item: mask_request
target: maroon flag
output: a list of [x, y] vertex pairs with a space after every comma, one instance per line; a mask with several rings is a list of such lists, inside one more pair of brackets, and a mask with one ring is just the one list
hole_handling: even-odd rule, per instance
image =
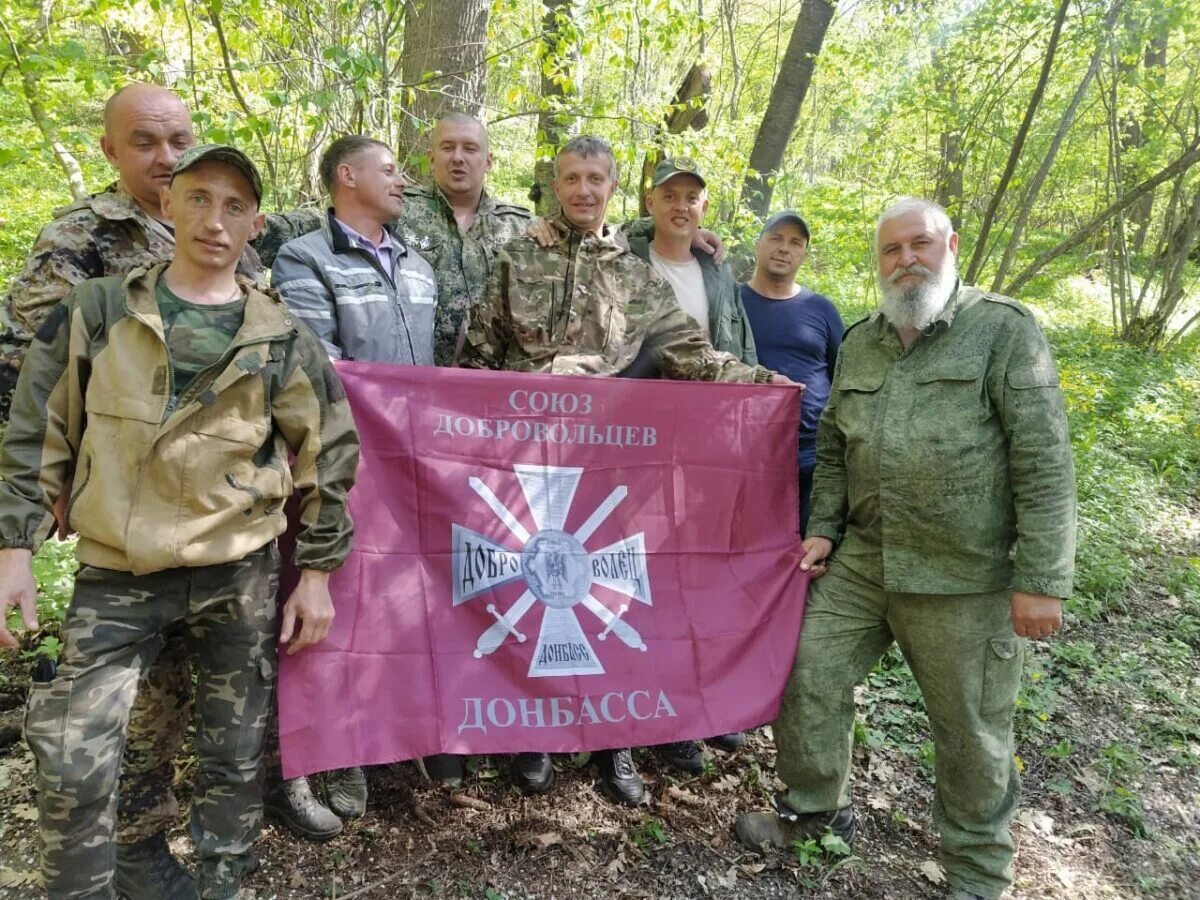
[[513, 374], [355, 363], [338, 364], [363, 442], [358, 482], [349, 499], [356, 527], [353, 553], [330, 580], [337, 618], [325, 642], [280, 661], [280, 732], [285, 776], [446, 753], [594, 750], [706, 737], [758, 725], [774, 718], [794, 655], [807, 585], [799, 561], [796, 454], [798, 405], [794, 389], [776, 387]]

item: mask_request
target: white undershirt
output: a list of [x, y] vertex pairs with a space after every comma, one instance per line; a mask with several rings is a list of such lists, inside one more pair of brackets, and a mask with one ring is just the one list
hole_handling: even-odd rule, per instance
[[708, 336], [708, 299], [705, 289], [701, 267], [698, 261], [692, 258], [684, 262], [665, 259], [650, 248], [650, 260], [656, 271], [671, 285], [679, 305], [697, 323], [704, 334]]

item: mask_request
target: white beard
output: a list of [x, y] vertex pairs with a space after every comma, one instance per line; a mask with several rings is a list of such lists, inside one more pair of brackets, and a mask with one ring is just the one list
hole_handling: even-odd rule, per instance
[[[888, 321], [896, 328], [911, 328], [921, 331], [933, 323], [944, 309], [954, 290], [957, 278], [956, 261], [953, 254], [947, 253], [940, 271], [934, 272], [917, 262], [908, 267], [896, 267], [887, 279], [880, 277], [881, 299], [880, 310]], [[924, 276], [923, 280], [912, 286], [899, 286], [894, 281], [906, 274], [918, 274]]]

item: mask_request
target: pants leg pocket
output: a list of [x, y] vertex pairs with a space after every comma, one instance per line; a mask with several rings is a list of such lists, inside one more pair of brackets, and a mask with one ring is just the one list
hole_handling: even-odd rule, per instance
[[1019, 691], [1023, 664], [1023, 639], [1014, 638], [991, 638], [985, 651], [984, 677], [980, 712], [985, 716], [1010, 714], [1016, 702]]
[[269, 720], [273, 713], [277, 671], [273, 648], [256, 652], [247, 673], [247, 689], [244, 708], [244, 718], [238, 733], [238, 755], [240, 759], [259, 758], [262, 752]]
[[68, 723], [73, 685], [73, 680], [59, 677], [49, 682], [32, 684], [25, 711], [24, 724], [25, 739], [33, 752], [38, 776], [43, 789], [55, 791], [61, 789], [68, 763], [67, 754]]

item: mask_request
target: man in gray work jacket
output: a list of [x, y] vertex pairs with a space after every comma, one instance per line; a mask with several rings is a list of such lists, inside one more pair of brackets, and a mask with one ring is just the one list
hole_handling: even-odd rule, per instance
[[295, 313], [315, 331], [332, 359], [350, 359], [401, 364], [433, 365], [433, 327], [436, 293], [433, 269], [417, 252], [411, 251], [389, 224], [398, 218], [403, 208], [403, 191], [409, 185], [387, 145], [364, 136], [347, 136], [332, 143], [321, 160], [320, 175], [333, 204], [321, 229], [282, 245], [272, 268], [272, 283]]
[[[403, 207], [403, 192], [409, 185], [387, 144], [362, 136], [346, 136], [333, 142], [322, 157], [319, 173], [333, 204], [321, 229], [282, 245], [273, 265], [272, 283], [292, 310], [312, 328], [332, 359], [349, 359], [398, 364], [433, 365], [433, 336], [436, 293], [433, 269], [418, 253], [410, 250], [389, 224], [400, 217]], [[342, 819], [361, 816], [366, 809], [367, 786], [363, 770], [357, 767], [325, 773], [327, 807], [314, 795], [306, 778], [282, 781], [274, 754], [268, 768], [267, 812], [301, 836], [321, 841], [342, 832]]]

